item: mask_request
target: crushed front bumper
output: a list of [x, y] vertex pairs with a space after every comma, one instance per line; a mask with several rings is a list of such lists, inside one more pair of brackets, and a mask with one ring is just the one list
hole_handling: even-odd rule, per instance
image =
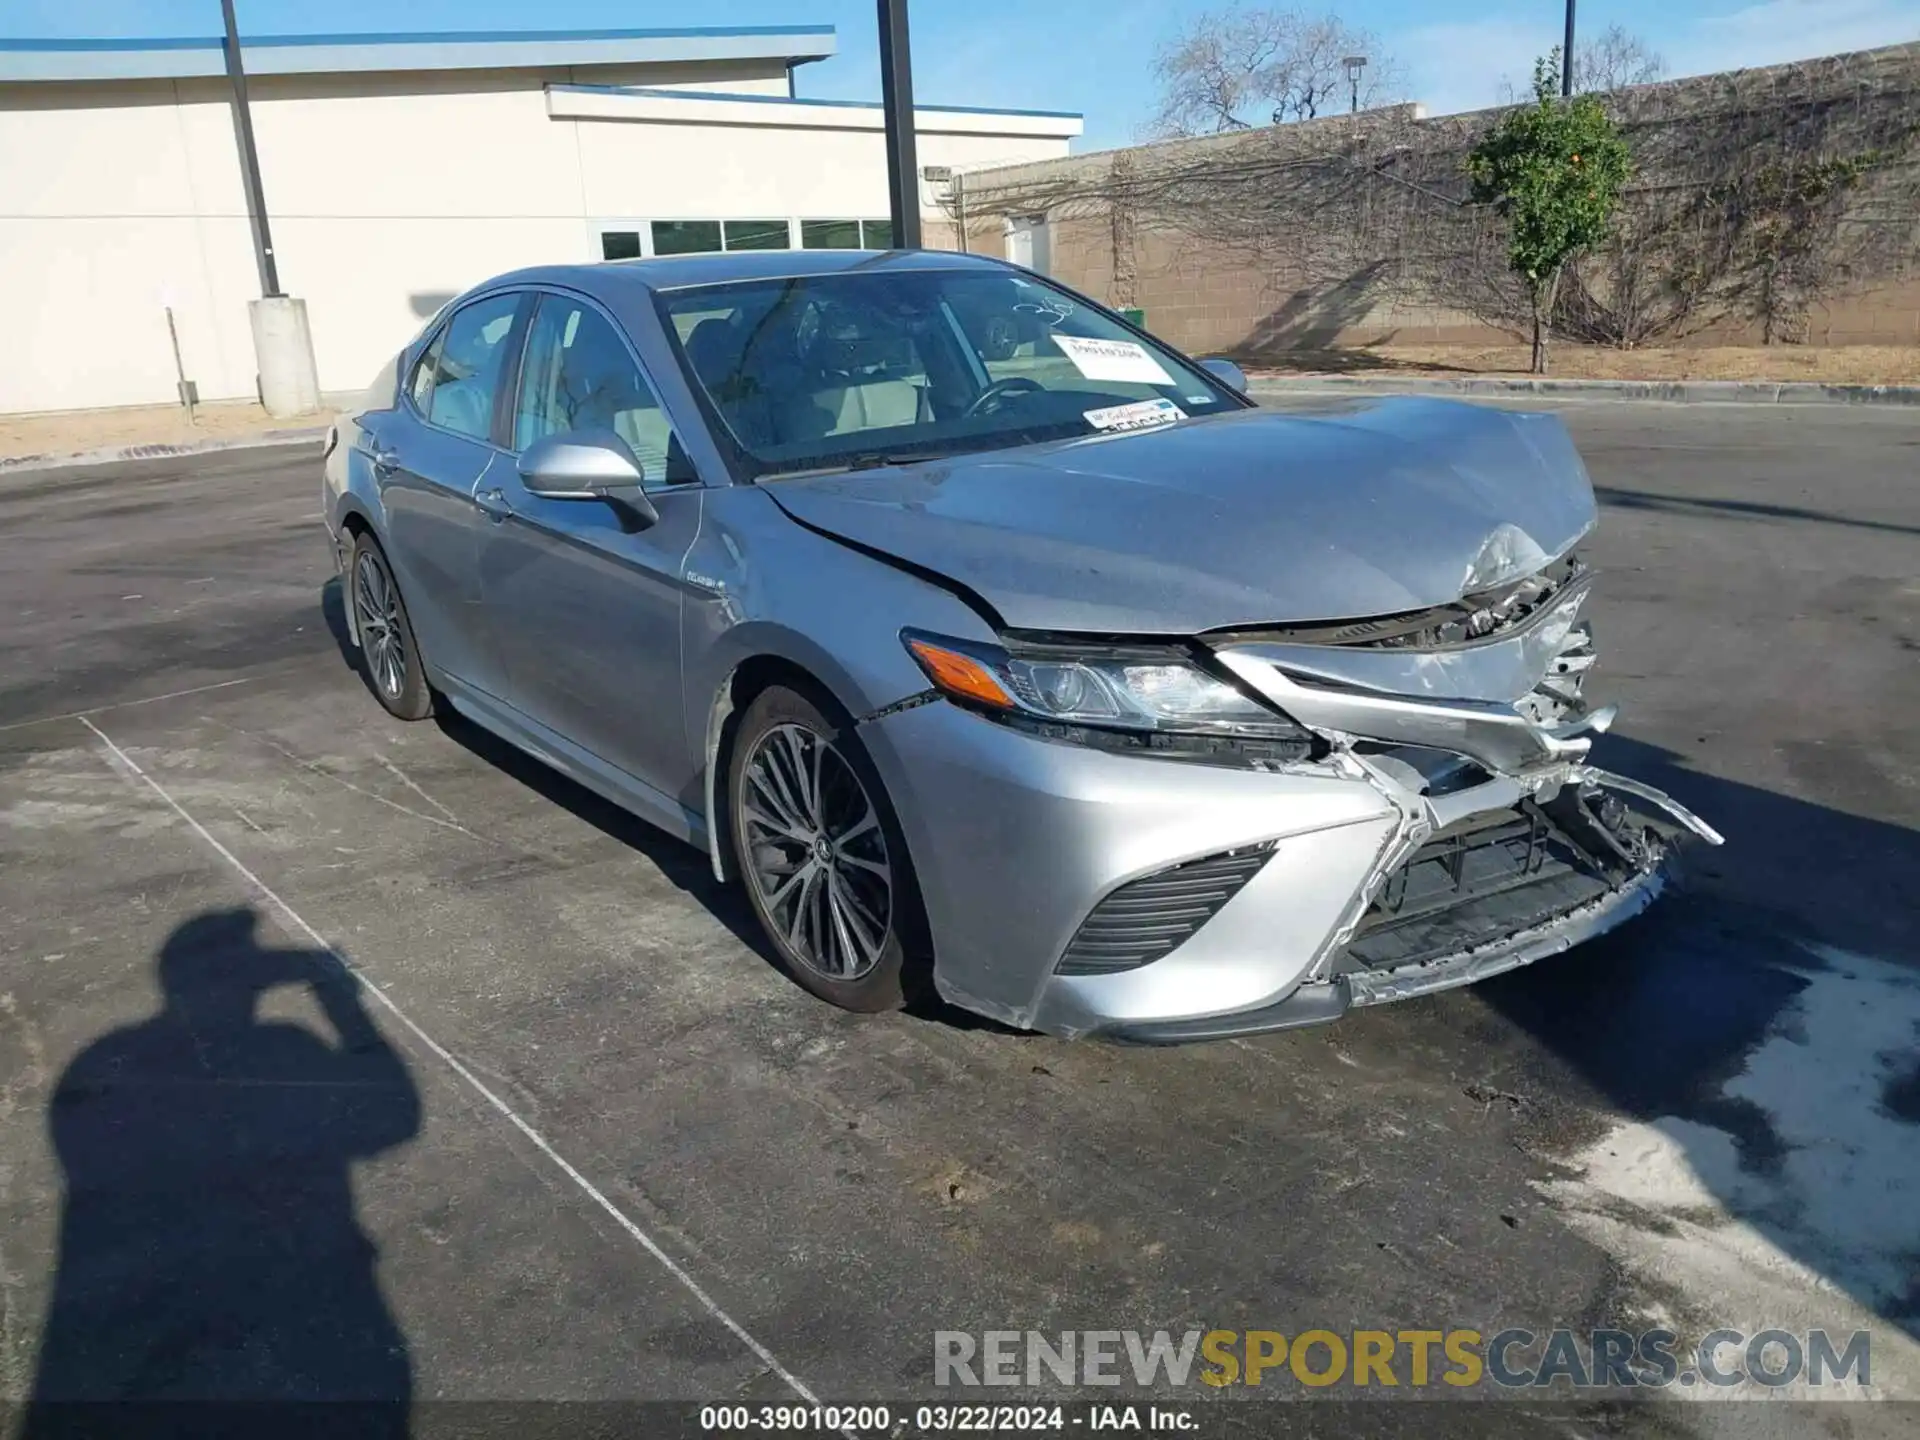
[[[1519, 776], [1494, 776], [1436, 795], [1407, 777], [1404, 759], [1349, 752], [1271, 772], [1117, 755], [1039, 739], [939, 702], [878, 717], [861, 728], [901, 816], [935, 941], [937, 989], [950, 1001], [1019, 1027], [1156, 1044], [1255, 1033], [1335, 1019], [1348, 1008], [1459, 986], [1558, 952], [1623, 922], [1646, 907], [1665, 885], [1670, 835], [1630, 808], [1604, 803], [1611, 777], [1566, 759]], [[1507, 878], [1511, 923], [1476, 929], [1447, 904], [1431, 906], [1437, 935], [1455, 911], [1458, 945], [1410, 944], [1389, 955], [1368, 944], [1396, 927], [1379, 919], [1399, 875], [1460, 827], [1522, 815], [1591, 827], [1558, 863], [1582, 882], [1554, 895], [1539, 890], [1555, 878], [1544, 863]], [[1150, 962], [1103, 971], [1066, 964], [1083, 930], [1117, 900], [1139, 934], [1185, 921], [1184, 939]], [[1247, 853], [1265, 854], [1248, 878], [1180, 886]], [[1486, 901], [1485, 888], [1465, 888], [1460, 904]], [[1669, 814], [1683, 826], [1698, 824], [1675, 806]]]
[[1569, 948], [1639, 914], [1666, 886], [1673, 838], [1683, 830], [1718, 845], [1714, 830], [1658, 791], [1586, 764], [1591, 742], [1614, 712], [1584, 708], [1578, 687], [1592, 656], [1578, 612], [1587, 584], [1576, 577], [1524, 622], [1470, 647], [1379, 649], [1256, 639], [1217, 647], [1218, 660], [1327, 743], [1324, 759], [1240, 767], [1125, 755], [1040, 738], [939, 702], [882, 712], [861, 728], [900, 814], [932, 928], [937, 989], [951, 1001], [1021, 1028], [1161, 1043], [1255, 1033], [1332, 1020], [1348, 1009], [1461, 986]]

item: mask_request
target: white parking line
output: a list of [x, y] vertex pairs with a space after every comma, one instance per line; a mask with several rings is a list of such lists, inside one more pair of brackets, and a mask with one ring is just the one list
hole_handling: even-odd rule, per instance
[[251, 683], [261, 676], [249, 676], [137, 699], [114, 703], [79, 711], [59, 713], [0, 725], [0, 732], [71, 719], [83, 719], [88, 715], [104, 713], [108, 711], [156, 703], [167, 700], [205, 693]]
[[[159, 782], [144, 770], [86, 715], [75, 717], [99, 739], [117, 764], [146, 785], [258, 895], [276, 910], [288, 924], [322, 950], [417, 1039], [500, 1114], [686, 1289], [713, 1318], [733, 1334], [756, 1358], [810, 1406], [820, 1406], [819, 1398], [757, 1339], [717, 1303], [698, 1282], [653, 1239], [465, 1065], [406, 1014], [386, 993], [368, 980], [285, 901], [191, 815]], [[852, 1430], [840, 1432], [854, 1440]]]

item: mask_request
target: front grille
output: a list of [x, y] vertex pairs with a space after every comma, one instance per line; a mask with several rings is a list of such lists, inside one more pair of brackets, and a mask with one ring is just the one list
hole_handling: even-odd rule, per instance
[[[1621, 858], [1590, 851], [1547, 811], [1530, 802], [1512, 811], [1476, 817], [1432, 838], [1382, 886], [1347, 951], [1343, 968], [1388, 971], [1460, 953], [1543, 923], [1608, 893], [1621, 877]], [[1583, 809], [1578, 828], [1590, 829], [1597, 824]]]
[[1179, 865], [1119, 886], [1096, 905], [1082, 923], [1055, 968], [1062, 975], [1108, 974], [1134, 969], [1160, 959], [1195, 934], [1247, 884], [1271, 856], [1274, 846], [1270, 843], [1227, 851]]

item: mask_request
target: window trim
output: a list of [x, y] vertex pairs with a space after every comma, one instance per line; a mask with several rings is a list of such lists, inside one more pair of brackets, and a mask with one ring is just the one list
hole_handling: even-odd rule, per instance
[[[499, 450], [504, 449], [498, 442], [503, 394], [511, 393], [500, 388], [510, 371], [517, 376], [520, 352], [523, 348], [528, 291], [518, 286], [486, 291], [449, 306], [446, 314], [415, 351], [400, 387], [403, 404], [411, 418], [436, 433]], [[487, 435], [477, 436], [436, 422], [414, 402], [411, 385], [408, 381], [429, 352], [449, 331], [454, 321], [472, 306], [505, 297], [516, 300], [509, 331], [501, 343], [509, 349], [497, 377], [491, 402], [490, 429]]]
[[626, 328], [607, 306], [591, 295], [556, 283], [544, 282], [526, 287], [522, 292], [524, 309], [515, 317], [519, 333], [511, 363], [512, 384], [500, 402], [496, 402], [496, 419], [505, 418], [504, 443], [496, 447], [517, 460], [521, 452], [513, 447], [512, 413], [517, 406], [520, 377], [532, 327], [541, 297], [554, 296], [577, 302], [597, 313], [608, 325], [628, 355], [643, 386], [669, 426], [670, 449], [677, 447], [692, 472], [692, 479], [670, 482], [664, 478], [656, 485], [643, 475], [642, 488], [649, 496], [708, 487], [712, 483], [702, 471], [690, 448], [680, 437], [680, 428]]
[[414, 396], [414, 381], [417, 373], [443, 335], [446, 327], [444, 321], [429, 330], [421, 343], [412, 351], [409, 362], [402, 371], [398, 386], [400, 402], [412, 417], [424, 424], [431, 424], [426, 415], [420, 408]]

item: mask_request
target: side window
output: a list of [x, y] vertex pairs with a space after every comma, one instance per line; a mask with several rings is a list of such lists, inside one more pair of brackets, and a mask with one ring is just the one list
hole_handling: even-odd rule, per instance
[[439, 364], [445, 340], [445, 331], [442, 329], [416, 363], [408, 383], [408, 391], [413, 404], [423, 416], [428, 414], [435, 370]]
[[508, 352], [506, 343], [521, 295], [510, 293], [476, 301], [457, 312], [428, 354], [433, 361], [426, 415], [432, 424], [481, 440], [488, 439], [492, 428], [493, 400], [501, 368]]
[[555, 295], [542, 296], [528, 333], [514, 415], [513, 440], [516, 452], [549, 435], [586, 428], [611, 429], [625, 440], [640, 461], [648, 487], [692, 481], [696, 476], [674, 437], [667, 418], [619, 334], [601, 314], [585, 304]]

